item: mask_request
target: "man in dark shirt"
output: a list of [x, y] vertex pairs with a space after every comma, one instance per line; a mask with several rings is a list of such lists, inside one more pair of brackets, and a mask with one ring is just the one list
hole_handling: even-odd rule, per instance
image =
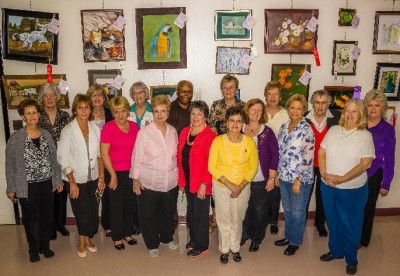
[[177, 100], [171, 103], [170, 114], [169, 112], [169, 117], [166, 122], [175, 127], [179, 136], [182, 129], [190, 125], [190, 114], [188, 108], [191, 102], [193, 95], [193, 84], [187, 80], [183, 80], [178, 83], [177, 88]]

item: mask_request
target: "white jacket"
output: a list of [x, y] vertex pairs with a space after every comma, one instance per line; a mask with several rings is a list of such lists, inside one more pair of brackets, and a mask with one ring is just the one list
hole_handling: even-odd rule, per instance
[[60, 140], [58, 141], [57, 160], [61, 167], [63, 174], [62, 179], [68, 181], [66, 175], [72, 172], [75, 179], [76, 183], [86, 183], [88, 180], [88, 166], [90, 161], [91, 171], [91, 179], [94, 180], [98, 178], [98, 157], [100, 157], [100, 131], [94, 122], [89, 121], [89, 161], [88, 158], [87, 149], [83, 134], [82, 133], [75, 118], [74, 120], [64, 127], [61, 133]]

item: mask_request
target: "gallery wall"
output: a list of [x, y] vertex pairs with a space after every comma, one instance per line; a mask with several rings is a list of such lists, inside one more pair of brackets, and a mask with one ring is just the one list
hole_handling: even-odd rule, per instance
[[[346, 7], [346, 0], [283, 0], [279, 1], [271, 0], [190, 0], [169, 0], [159, 1], [137, 0], [133, 1], [119, 0], [62, 0], [58, 1], [46, 0], [0, 0], [0, 7], [5, 8], [30, 10], [30, 3], [33, 10], [59, 13], [61, 28], [58, 36], [59, 42], [58, 65], [53, 66], [53, 74], [65, 74], [70, 85], [70, 102], [77, 93], [85, 93], [88, 87], [87, 69], [119, 69], [119, 62], [83, 63], [82, 38], [80, 10], [91, 9], [116, 9], [123, 9], [125, 17], [128, 21], [125, 30], [126, 61], [122, 62], [124, 76], [127, 80], [122, 89], [123, 95], [129, 97], [129, 88], [132, 83], [139, 80], [143, 81], [148, 85], [176, 84], [179, 80], [187, 79], [193, 82], [196, 95], [210, 104], [215, 100], [220, 99], [219, 82], [223, 75], [215, 74], [215, 58], [217, 46], [238, 46], [249, 47], [250, 41], [214, 41], [214, 10], [245, 9], [252, 9], [253, 15], [257, 20], [253, 33], [253, 43], [259, 54], [250, 67], [250, 75], [237, 75], [240, 82], [241, 98], [245, 101], [255, 97], [263, 98], [264, 85], [271, 79], [271, 65], [280, 63], [311, 64], [312, 79], [310, 83], [310, 93], [325, 86], [361, 86], [363, 94], [373, 87], [376, 62], [400, 62], [400, 55], [372, 55], [375, 11], [392, 11], [392, 0], [348, 0], [348, 8], [357, 9], [357, 15], [361, 18], [359, 28], [338, 27], [338, 9]], [[154, 8], [165, 7], [185, 7], [189, 20], [187, 24], [187, 69], [165, 69], [138, 70], [137, 63], [135, 8]], [[321, 66], [316, 67], [313, 55], [264, 54], [264, 9], [290, 9], [292, 4], [294, 9], [319, 9], [318, 46]], [[356, 75], [334, 78], [331, 74], [333, 47], [333, 40], [345, 40], [357, 40], [362, 53], [357, 62]], [[4, 128], [0, 127], [0, 223], [13, 223], [13, 215], [12, 206], [5, 196], [4, 155], [5, 145]], [[5, 75], [29, 75], [46, 73], [46, 64], [37, 64], [31, 63], [4, 59]], [[400, 207], [400, 173], [396, 171], [391, 191], [387, 197], [378, 201], [378, 208], [389, 208]], [[9, 110], [10, 124], [20, 118], [15, 110]], [[400, 113], [400, 104], [391, 101], [388, 105], [395, 106]], [[396, 1], [395, 9], [400, 11], [400, 1]], [[399, 138], [399, 125], [395, 131]], [[3, 125], [3, 118], [1, 113], [0, 124]], [[73, 216], [70, 208], [67, 216]], [[395, 161], [400, 162], [398, 155]], [[315, 206], [312, 201], [311, 210]]]

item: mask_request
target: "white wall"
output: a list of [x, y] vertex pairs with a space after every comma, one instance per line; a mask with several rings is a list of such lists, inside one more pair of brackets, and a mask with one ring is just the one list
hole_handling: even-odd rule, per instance
[[[235, 9], [253, 9], [253, 14], [258, 20], [253, 35], [253, 42], [261, 56], [251, 64], [250, 75], [238, 77], [240, 81], [241, 96], [244, 101], [254, 97], [263, 98], [264, 85], [271, 79], [271, 63], [290, 63], [289, 54], [263, 54], [264, 8], [290, 8], [291, 0], [266, 0], [262, 1], [240, 0], [233, 1], [197, 0], [168, 0], [160, 1], [138, 0], [133, 1], [119, 0], [104, 0], [105, 8], [122, 8], [128, 23], [125, 30], [126, 59], [124, 77], [128, 79], [123, 88], [123, 95], [127, 96], [130, 85], [139, 79], [150, 85], [163, 84], [163, 70], [137, 70], [136, 54], [135, 8], [160, 7], [160, 2], [166, 7], [174, 7], [185, 6], [190, 19], [187, 25], [187, 50], [188, 56], [187, 69], [165, 70], [165, 84], [175, 84], [182, 79], [189, 79], [194, 83], [195, 91], [201, 91], [202, 99], [209, 103], [220, 98], [219, 81], [222, 76], [215, 74], [215, 58], [216, 46], [232, 46], [233, 42], [214, 41], [214, 10], [230, 10], [235, 4]], [[359, 29], [337, 26], [337, 16], [339, 8], [345, 8], [346, 0], [294, 0], [294, 8], [319, 9], [318, 48], [322, 66], [316, 67], [312, 55], [292, 55], [292, 63], [301, 63], [312, 64], [313, 79], [310, 84], [310, 93], [327, 85], [346, 85], [351, 86], [360, 85], [365, 93], [373, 87], [376, 62], [388, 62], [389, 55], [372, 55], [372, 47], [375, 10], [392, 10], [392, 0], [349, 0], [349, 8], [355, 8], [361, 19]], [[66, 74], [70, 87], [70, 100], [77, 93], [84, 93], [88, 86], [87, 69], [118, 69], [118, 63], [83, 63], [80, 9], [102, 9], [102, 0], [58, 0], [31, 0], [33, 10], [59, 13], [62, 26], [59, 35], [59, 65], [53, 67], [53, 74]], [[331, 71], [333, 40], [343, 40], [346, 31], [348, 40], [357, 40], [362, 52], [357, 64], [357, 75], [344, 77], [343, 82], [341, 77], [334, 81]], [[5, 187], [4, 166], [0, 165], [0, 223], [12, 223], [11, 205], [4, 195]], [[397, 170], [389, 196], [378, 201], [378, 208], [400, 207], [400, 191], [399, 186], [400, 174]], [[35, 74], [35, 64], [9, 60], [4, 60], [5, 74]], [[24, 9], [29, 10], [29, 0], [0, 0], [2, 8]], [[4, 130], [0, 128], [0, 151], [4, 152], [5, 145]], [[37, 64], [37, 74], [46, 74], [46, 65]], [[17, 112], [13, 109], [10, 113], [10, 120], [18, 119]], [[235, 42], [234, 46], [249, 46], [249, 42]], [[400, 62], [400, 56], [391, 56], [393, 62]], [[391, 102], [396, 108], [400, 113], [400, 103]], [[396, 8], [400, 10], [400, 3], [396, 3]], [[398, 138], [400, 126], [396, 130]], [[395, 159], [400, 163], [400, 156]], [[69, 216], [73, 216], [69, 209]], [[4, 155], [0, 154], [2, 160]]]

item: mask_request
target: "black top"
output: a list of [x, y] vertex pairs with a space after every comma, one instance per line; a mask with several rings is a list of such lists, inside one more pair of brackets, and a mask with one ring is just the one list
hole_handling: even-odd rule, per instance
[[175, 101], [171, 103], [171, 106], [169, 116], [167, 120], [167, 124], [168, 123], [174, 127], [177, 131], [178, 136], [179, 138], [180, 133], [183, 129], [184, 128], [190, 125], [190, 113], [188, 109], [184, 109], [179, 105], [178, 100], [175, 100]]
[[[185, 177], [186, 183], [186, 187], [189, 187], [190, 179], [190, 168], [189, 163], [190, 151], [192, 147], [191, 145], [190, 145], [186, 142], [182, 150], [182, 165]], [[190, 135], [189, 136], [189, 142], [192, 143], [195, 139], [196, 136]]]

